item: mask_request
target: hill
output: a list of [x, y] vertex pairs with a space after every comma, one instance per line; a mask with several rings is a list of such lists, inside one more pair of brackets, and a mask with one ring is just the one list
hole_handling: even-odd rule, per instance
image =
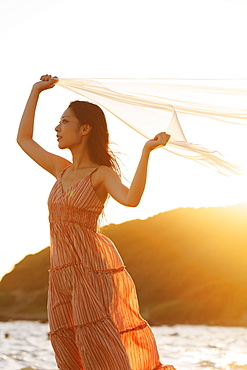
[[0, 283], [0, 320], [15, 319], [47, 320], [46, 306], [47, 300], [48, 279], [49, 259], [49, 247], [48, 247], [38, 253], [33, 255], [27, 255], [22, 261], [15, 265], [14, 269], [3, 277]]
[[[124, 260], [127, 268], [136, 284], [142, 314], [152, 325], [181, 323], [220, 325], [238, 325], [247, 326], [247, 205], [240, 205], [232, 207], [204, 208], [197, 209], [189, 208], [183, 208], [163, 213], [144, 220], [134, 220], [118, 225], [110, 225], [103, 228], [101, 232], [112, 239]], [[46, 319], [46, 294], [48, 285], [49, 247], [36, 254], [27, 256], [19, 263], [15, 267], [12, 272], [4, 276], [0, 284], [0, 319], [15, 319], [19, 318], [40, 319]]]

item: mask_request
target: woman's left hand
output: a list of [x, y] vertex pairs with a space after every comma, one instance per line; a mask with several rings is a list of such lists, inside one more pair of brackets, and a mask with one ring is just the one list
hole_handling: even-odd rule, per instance
[[163, 147], [166, 145], [170, 138], [170, 135], [164, 132], [160, 132], [162, 133], [157, 134], [154, 138], [146, 142], [145, 146], [143, 147], [148, 149], [151, 151], [157, 148]]

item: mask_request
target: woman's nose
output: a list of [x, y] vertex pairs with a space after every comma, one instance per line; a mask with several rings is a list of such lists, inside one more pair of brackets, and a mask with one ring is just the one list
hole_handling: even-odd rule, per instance
[[55, 128], [55, 130], [57, 133], [60, 129], [58, 124]]

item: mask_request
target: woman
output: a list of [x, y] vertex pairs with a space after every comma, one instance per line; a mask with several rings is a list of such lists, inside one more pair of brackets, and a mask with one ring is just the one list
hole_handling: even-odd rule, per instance
[[48, 200], [51, 237], [51, 263], [48, 302], [48, 314], [51, 333], [51, 342], [54, 349], [58, 368], [64, 370], [129, 370], [174, 369], [160, 364], [154, 337], [146, 321], [140, 316], [134, 284], [127, 272], [117, 251], [110, 240], [97, 232], [97, 220], [103, 209], [104, 204], [109, 194], [122, 205], [134, 207], [139, 204], [145, 186], [148, 160], [151, 150], [166, 145], [170, 136], [162, 132], [145, 144], [140, 161], [129, 190], [121, 183], [116, 160], [108, 147], [108, 134], [104, 113], [97, 105], [87, 102], [72, 102], [62, 115], [59, 125], [55, 128], [60, 149], [70, 148], [73, 159], [72, 163], [61, 157], [47, 152], [33, 140], [33, 131], [34, 117], [39, 95], [42, 91], [54, 87], [58, 79], [49, 75], [44, 75], [33, 87], [22, 117], [17, 138], [18, 143], [26, 153], [42, 167], [57, 178]]

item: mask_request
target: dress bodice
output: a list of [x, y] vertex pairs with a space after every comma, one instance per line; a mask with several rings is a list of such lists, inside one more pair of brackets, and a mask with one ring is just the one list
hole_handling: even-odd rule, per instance
[[98, 197], [91, 183], [91, 173], [64, 191], [63, 191], [61, 179], [61, 173], [51, 191], [48, 199], [49, 215], [49, 222], [55, 222], [78, 223], [86, 228], [92, 229], [96, 231], [97, 227], [98, 217], [102, 213], [104, 206]]
[[91, 183], [91, 177], [91, 173], [64, 191], [61, 183], [62, 174], [60, 174], [51, 191], [48, 200], [50, 231], [51, 252], [50, 256], [51, 262], [51, 269], [61, 267], [71, 263], [83, 262], [84, 266], [90, 267], [92, 264], [90, 259], [86, 250], [86, 245], [91, 245], [91, 249], [96, 248], [96, 240], [103, 238], [97, 231], [99, 217], [103, 210], [104, 206], [98, 197]]

